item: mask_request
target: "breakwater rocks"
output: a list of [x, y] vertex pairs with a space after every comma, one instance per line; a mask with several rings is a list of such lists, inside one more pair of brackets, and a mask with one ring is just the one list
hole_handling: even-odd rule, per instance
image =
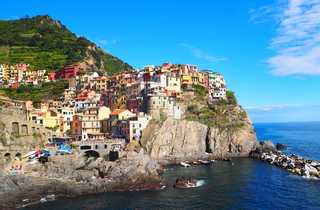
[[258, 147], [250, 153], [250, 157], [264, 161], [276, 166], [284, 169], [293, 174], [301, 176], [308, 178], [320, 178], [320, 162], [318, 161], [305, 159], [299, 156], [295, 155], [287, 155], [276, 149], [276, 147], [269, 141], [264, 143], [260, 143], [260, 147]]

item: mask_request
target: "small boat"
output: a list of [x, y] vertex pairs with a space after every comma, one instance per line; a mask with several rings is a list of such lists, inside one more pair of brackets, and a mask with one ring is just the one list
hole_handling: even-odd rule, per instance
[[56, 198], [55, 194], [50, 194], [52, 195], [47, 195], [46, 198], [47, 201], [54, 201]]
[[184, 167], [190, 167], [191, 165], [185, 162], [180, 162], [180, 166], [181, 165]]
[[211, 163], [214, 163], [216, 161], [214, 160], [210, 160]]
[[200, 160], [198, 161], [202, 164], [210, 164], [210, 161], [204, 160]]
[[40, 199], [40, 202], [43, 203], [47, 202], [47, 199], [43, 197], [43, 198]]
[[22, 157], [23, 159], [26, 158], [30, 158], [31, 156], [31, 158], [35, 156], [36, 151], [32, 151], [26, 154]]

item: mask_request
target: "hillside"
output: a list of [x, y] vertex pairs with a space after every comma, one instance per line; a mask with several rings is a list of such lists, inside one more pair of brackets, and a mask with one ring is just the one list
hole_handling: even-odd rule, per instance
[[16, 20], [0, 21], [0, 63], [8, 63], [13, 64], [22, 62], [30, 64], [31, 68], [36, 69], [56, 70], [66, 65], [78, 63], [83, 71], [94, 70], [103, 70], [109, 73], [113, 73], [126, 70], [131, 70], [132, 67], [118, 58], [107, 53], [90, 41], [83, 37], [78, 37], [59, 21], [53, 19], [49, 16], [37, 16], [30, 18], [24, 18]]

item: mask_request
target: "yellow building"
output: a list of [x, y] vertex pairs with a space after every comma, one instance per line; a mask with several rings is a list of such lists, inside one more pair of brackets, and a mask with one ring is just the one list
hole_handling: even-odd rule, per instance
[[45, 112], [43, 116], [43, 126], [47, 128], [51, 128], [52, 129], [61, 127], [60, 126], [60, 117], [57, 112], [53, 111], [50, 110], [50, 111]]
[[180, 94], [181, 92], [181, 80], [179, 76], [172, 75], [168, 75], [166, 78], [166, 90], [168, 95], [170, 96], [174, 96], [174, 95], [176, 96]]
[[191, 75], [192, 85], [198, 85], [199, 83], [199, 72], [192, 72]]
[[28, 119], [33, 122], [37, 124], [41, 125], [46, 128], [53, 129], [56, 133], [60, 135], [60, 136], [63, 135], [63, 127], [64, 129], [63, 120], [63, 116], [62, 116], [58, 113], [54, 111], [49, 110], [45, 111], [39, 109], [35, 109], [28, 112]]
[[190, 75], [181, 75], [181, 86], [186, 87], [193, 84], [192, 80], [192, 76]]
[[107, 86], [108, 78], [104, 76], [101, 77], [97, 78], [96, 78], [94, 82], [95, 82], [95, 90], [98, 91], [103, 91], [107, 90]]

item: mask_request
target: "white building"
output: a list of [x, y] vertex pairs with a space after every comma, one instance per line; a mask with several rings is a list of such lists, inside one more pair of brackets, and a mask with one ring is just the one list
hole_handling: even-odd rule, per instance
[[209, 98], [212, 100], [224, 98], [226, 98], [226, 91], [227, 93], [226, 83], [224, 78], [222, 74], [216, 73], [209, 73], [209, 94]]
[[148, 124], [151, 119], [151, 116], [141, 113], [140, 113], [137, 118], [137, 120], [129, 121], [129, 141], [134, 140], [138, 140], [141, 138], [143, 130], [147, 127]]
[[0, 64], [0, 84], [4, 82], [4, 78], [5, 66], [4, 65]]
[[62, 118], [63, 116], [63, 128], [61, 129], [64, 133], [65, 132], [71, 129], [71, 126], [74, 113], [75, 115], [74, 108], [68, 107], [60, 107], [62, 108], [57, 108], [56, 110], [61, 116]]
[[181, 117], [183, 113], [180, 107], [176, 102], [175, 98], [174, 97], [170, 97], [163, 95], [155, 95], [153, 96], [149, 96], [147, 100], [148, 100], [148, 105], [147, 109], [148, 113], [153, 117], [151, 118], [160, 119], [162, 114], [164, 114], [168, 117], [172, 117], [176, 119], [181, 119]]

